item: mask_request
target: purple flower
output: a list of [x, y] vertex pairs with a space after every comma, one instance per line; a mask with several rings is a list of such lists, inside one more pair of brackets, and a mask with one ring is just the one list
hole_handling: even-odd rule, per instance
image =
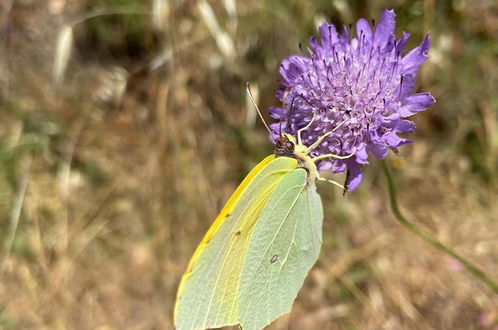
[[337, 129], [311, 153], [315, 156], [331, 153], [338, 155], [353, 155], [349, 158], [342, 160], [332, 159], [324, 160], [319, 163], [320, 171], [331, 169], [336, 173], [350, 170], [346, 184], [349, 191], [355, 190], [361, 182], [362, 176], [360, 165], [368, 164], [368, 156], [370, 152], [378, 158], [385, 158], [388, 148], [396, 151], [396, 147], [412, 142], [396, 134], [414, 132], [414, 123], [404, 119], [416, 113], [424, 110], [436, 101], [429, 93], [412, 93], [416, 75], [421, 64], [428, 58], [427, 53], [430, 47], [430, 40], [428, 34], [420, 45], [403, 56], [402, 51], [410, 35], [406, 32], [397, 40], [394, 34], [395, 24], [395, 13], [391, 10], [384, 10], [377, 25], [373, 29], [365, 19], [360, 19], [356, 24], [356, 37], [351, 37], [347, 26], [339, 35], [334, 26], [326, 23], [319, 27], [320, 43], [313, 37], [309, 39], [309, 56], [292, 56], [282, 61], [280, 73], [283, 78], [281, 83], [285, 89], [277, 92], [277, 97], [284, 106], [270, 108], [271, 117], [282, 121], [271, 125], [273, 140], [279, 136], [281, 127], [283, 132], [293, 134], [313, 121], [302, 133], [304, 145], [310, 145], [326, 132]]

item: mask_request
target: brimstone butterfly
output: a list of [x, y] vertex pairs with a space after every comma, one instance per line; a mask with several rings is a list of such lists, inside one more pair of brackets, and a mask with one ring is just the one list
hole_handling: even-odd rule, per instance
[[[275, 142], [275, 154], [265, 158], [248, 174], [230, 198], [197, 248], [189, 263], [178, 289], [174, 315], [176, 329], [198, 329], [237, 325], [245, 329], [261, 329], [281, 315], [289, 312], [308, 272], [317, 259], [321, 248], [323, 211], [320, 197], [317, 193], [315, 183], [316, 179], [330, 181], [320, 177], [315, 163], [321, 159], [350, 157], [328, 154], [312, 158], [309, 153], [322, 142], [331, 132], [325, 134], [308, 148], [301, 143], [301, 132], [308, 127], [303, 127], [295, 137], [283, 133]], [[248, 93], [255, 104], [248, 86]]]

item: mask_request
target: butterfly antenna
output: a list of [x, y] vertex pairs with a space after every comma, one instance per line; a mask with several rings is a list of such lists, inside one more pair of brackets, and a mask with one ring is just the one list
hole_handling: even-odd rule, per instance
[[272, 134], [272, 133], [263, 116], [257, 104], [256, 103], [251, 90], [249, 82], [246, 82], [246, 90], [248, 94], [250, 99], [254, 106], [257, 111], [257, 112], [265, 127], [270, 134]]
[[[279, 127], [279, 136], [282, 136], [282, 124], [283, 116], [283, 112], [282, 110], [280, 114]], [[289, 93], [289, 89], [288, 89], [284, 92], [283, 99], [283, 107], [285, 107], [287, 97]]]
[[288, 123], [287, 130], [291, 129], [290, 128], [289, 124], [290, 122], [290, 118], [292, 113], [294, 101], [298, 98], [302, 99], [304, 101], [311, 107], [319, 111], [320, 109], [309, 101], [301, 94], [297, 95], [293, 98], [289, 112], [288, 119]]
[[308, 104], [308, 105], [317, 110], [321, 110], [316, 106], [314, 105], [309, 101], [301, 94], [296, 96], [297, 97], [299, 97]]
[[283, 116], [283, 112], [282, 110], [280, 114], [279, 127], [279, 136], [282, 136], [282, 124]]
[[292, 112], [294, 108], [294, 101], [301, 95], [297, 95], [293, 97], [291, 104], [289, 108], [289, 110], [287, 118], [287, 124], [286, 131], [289, 132], [291, 123], [291, 118]]

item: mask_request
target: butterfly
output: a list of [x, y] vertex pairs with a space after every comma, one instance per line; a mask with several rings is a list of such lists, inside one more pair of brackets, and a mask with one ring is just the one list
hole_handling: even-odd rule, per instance
[[[229, 199], [195, 251], [180, 282], [174, 312], [175, 329], [199, 329], [238, 325], [243, 329], [261, 329], [283, 314], [289, 312], [307, 274], [319, 256], [322, 240], [323, 206], [315, 184], [317, 180], [328, 181], [341, 187], [337, 182], [320, 177], [316, 163], [327, 158], [344, 159], [350, 157], [327, 154], [313, 157], [309, 154], [334, 131], [327, 132], [311, 145], [306, 147], [302, 142], [301, 133], [311, 126], [311, 122], [296, 132], [296, 136], [282, 132], [275, 141], [274, 154], [266, 157], [248, 174]], [[247, 91], [258, 112], [262, 116], [247, 83]]]

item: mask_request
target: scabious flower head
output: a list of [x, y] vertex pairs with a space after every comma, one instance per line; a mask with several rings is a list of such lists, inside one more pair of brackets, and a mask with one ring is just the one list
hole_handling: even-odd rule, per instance
[[414, 123], [404, 119], [424, 110], [436, 101], [429, 93], [412, 93], [415, 77], [421, 64], [428, 58], [427, 53], [430, 47], [430, 40], [428, 34], [420, 45], [404, 55], [402, 51], [409, 37], [409, 33], [405, 33], [397, 40], [394, 34], [395, 24], [395, 16], [392, 10], [384, 10], [376, 26], [372, 28], [367, 20], [361, 18], [356, 24], [356, 37], [350, 37], [350, 30], [345, 26], [340, 35], [334, 26], [326, 23], [319, 27], [320, 42], [313, 37], [309, 39], [309, 56], [292, 56], [282, 61], [280, 72], [284, 89], [277, 92], [277, 97], [284, 106], [270, 108], [271, 117], [282, 121], [271, 125], [273, 139], [278, 138], [281, 129], [286, 133], [295, 134], [298, 129], [305, 127], [311, 122], [308, 128], [302, 132], [304, 145], [310, 145], [322, 135], [335, 129], [312, 153], [312, 157], [332, 153], [338, 155], [353, 155], [346, 160], [330, 159], [319, 162], [320, 171], [332, 169], [335, 173], [349, 171], [349, 175], [346, 183], [349, 191], [356, 189], [362, 181], [360, 165], [367, 164], [369, 152], [379, 158], [384, 158], [389, 148], [396, 151], [396, 147], [412, 142], [396, 134], [414, 132]]

